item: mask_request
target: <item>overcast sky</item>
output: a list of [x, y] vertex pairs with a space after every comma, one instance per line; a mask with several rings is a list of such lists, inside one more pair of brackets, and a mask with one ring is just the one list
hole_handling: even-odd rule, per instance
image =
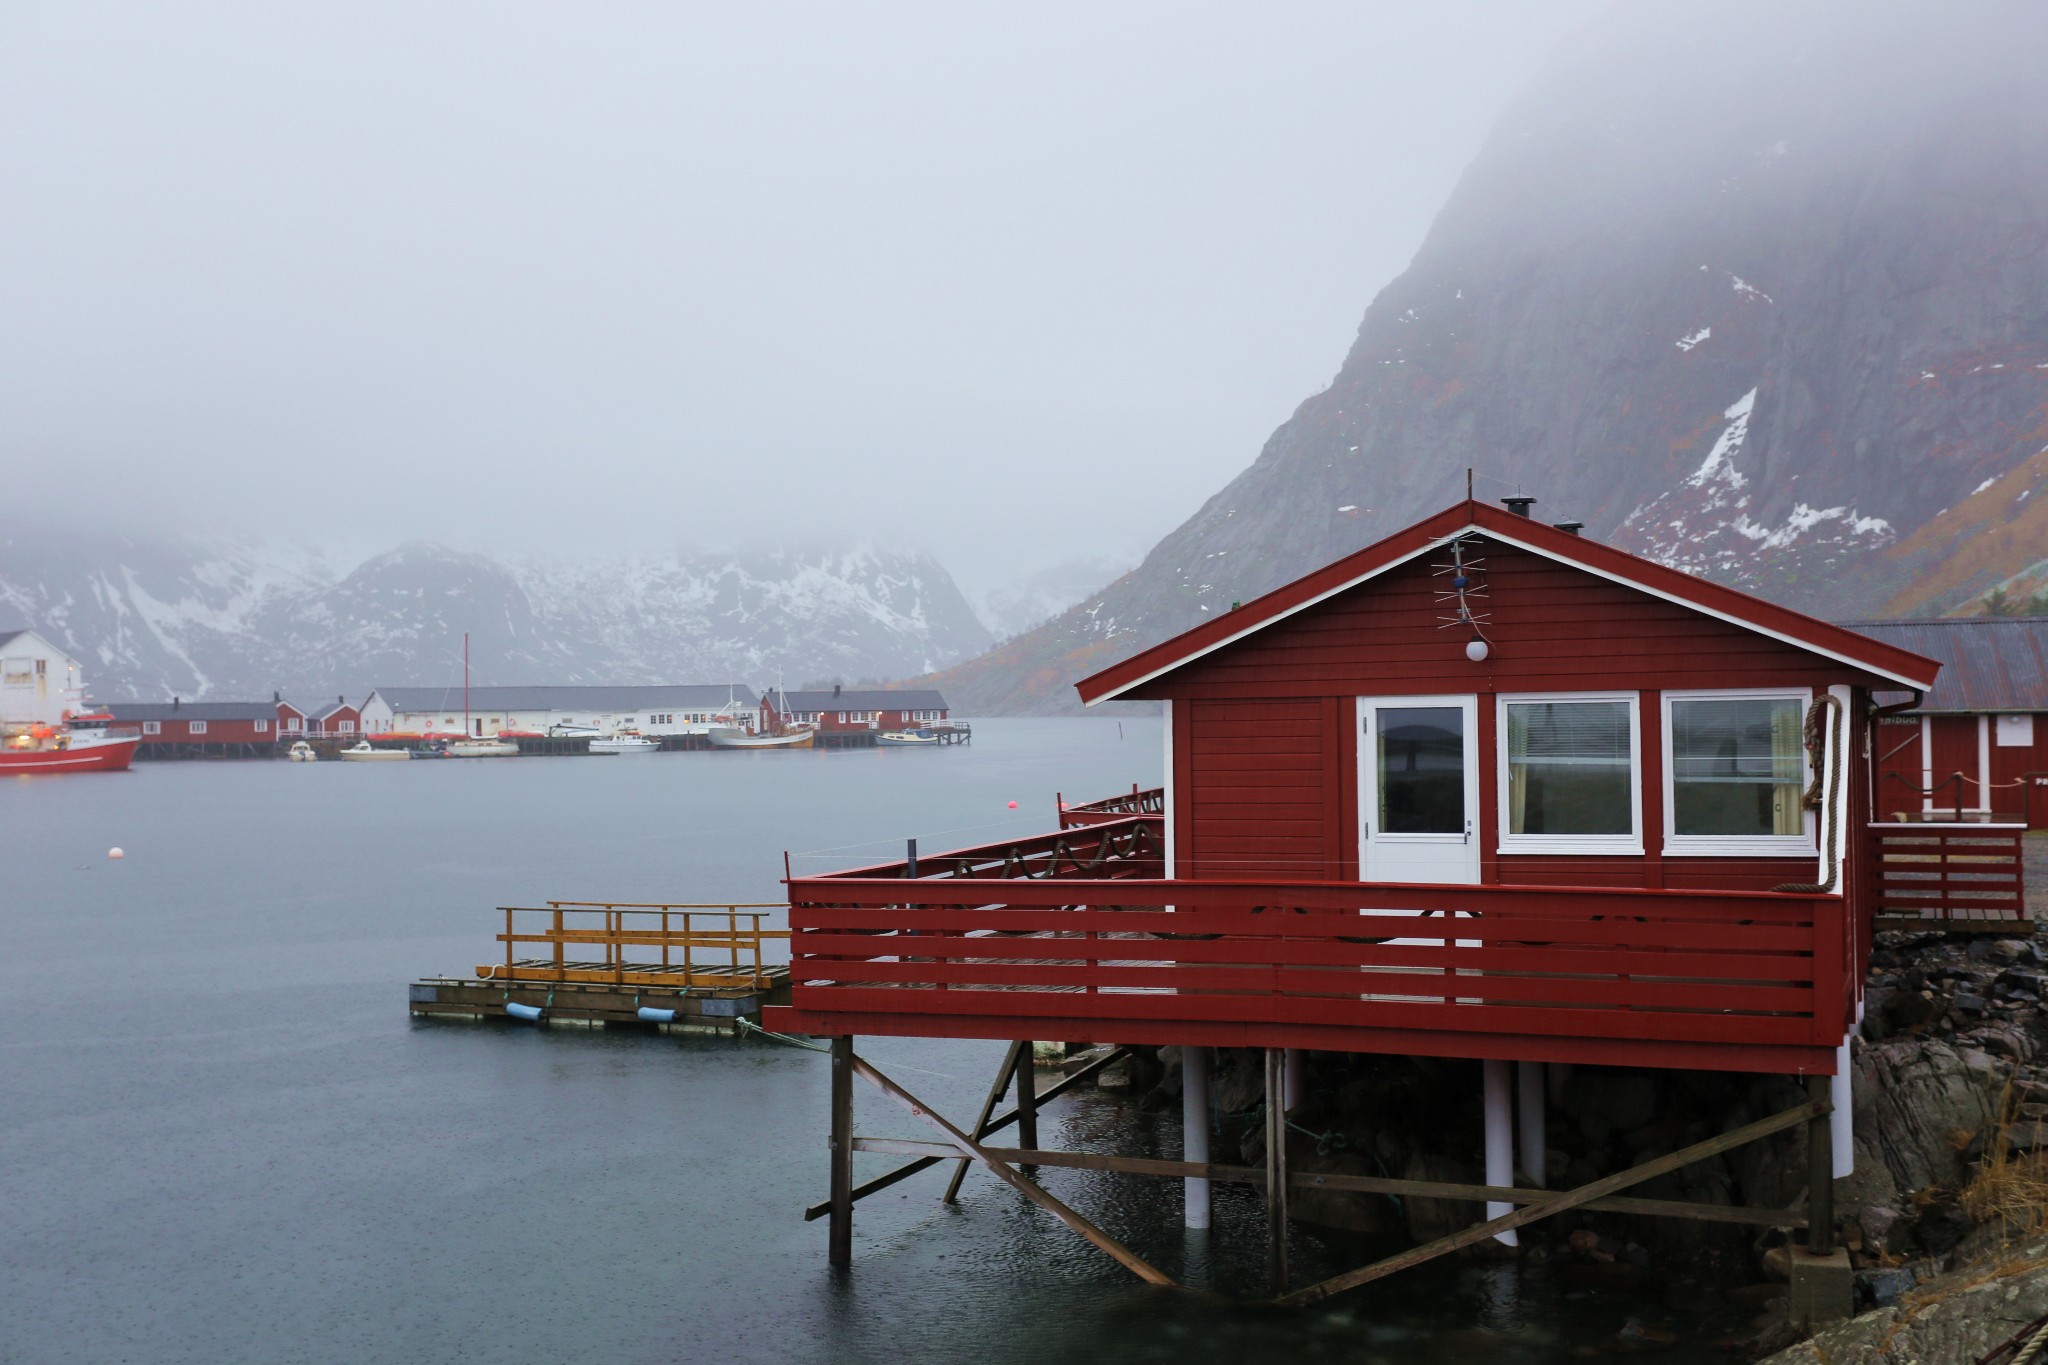
[[1370, 296], [1402, 268], [1498, 111], [1597, 0], [1491, 3], [898, 5], [406, 3], [0, 3], [0, 469], [18, 515], [28, 486], [111, 495], [155, 527], [286, 532], [355, 549], [416, 536], [505, 551], [731, 545], [785, 537], [909, 539], [935, 550], [973, 593], [1068, 557], [1139, 554], [1253, 459], [1270, 430], [1334, 374]]

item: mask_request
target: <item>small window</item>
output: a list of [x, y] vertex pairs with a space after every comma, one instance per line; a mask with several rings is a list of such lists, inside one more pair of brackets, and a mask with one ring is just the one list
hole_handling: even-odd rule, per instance
[[254, 723], [254, 731], [257, 733], [268, 733], [270, 726], [270, 722], [266, 719], [257, 719]]
[[350, 720], [341, 720], [338, 724], [338, 732], [345, 734], [354, 732], [355, 728], [355, 722]]
[[2034, 717], [2030, 714], [2000, 715], [1996, 717], [1996, 744], [2001, 747], [2031, 747], [2034, 742]]
[[157, 735], [161, 733], [161, 723], [157, 721], [146, 721], [142, 723], [142, 733], [146, 735]]
[[188, 733], [192, 735], [201, 735], [207, 732], [208, 725], [207, 721], [189, 721], [188, 726]]
[[1806, 693], [1667, 695], [1667, 825], [1669, 851], [1740, 856], [1798, 856], [1813, 851], [1803, 799], [1807, 772], [1802, 730]]
[[301, 722], [300, 718], [286, 717], [282, 724], [283, 730], [287, 732], [299, 732], [301, 728]]
[[1501, 783], [1503, 851], [1566, 853], [1641, 854], [1636, 702], [1632, 693], [1501, 699], [1503, 773]]

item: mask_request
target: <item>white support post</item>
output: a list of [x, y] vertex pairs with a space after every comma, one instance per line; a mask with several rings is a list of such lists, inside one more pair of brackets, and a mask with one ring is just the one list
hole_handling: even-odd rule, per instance
[[[1485, 1182], [1494, 1186], [1512, 1186], [1514, 1146], [1510, 1076], [1508, 1062], [1488, 1059], [1483, 1062]], [[1504, 1202], [1489, 1201], [1486, 1206], [1488, 1222], [1512, 1212], [1514, 1206]], [[1496, 1240], [1507, 1246], [1518, 1246], [1517, 1232], [1510, 1229], [1495, 1235]]]
[[[1182, 1052], [1183, 1123], [1184, 1131], [1183, 1159], [1190, 1162], [1207, 1162], [1210, 1158], [1209, 1097], [1210, 1052], [1208, 1048], [1184, 1046]], [[1184, 1179], [1184, 1223], [1189, 1229], [1207, 1229], [1210, 1225], [1210, 1180], [1193, 1177]]]
[[1290, 1113], [1306, 1099], [1306, 1052], [1301, 1049], [1285, 1049], [1285, 1074], [1283, 1103]]
[[1547, 1160], [1544, 1063], [1523, 1061], [1516, 1064], [1519, 1160], [1523, 1173], [1534, 1188], [1545, 1188]]
[[1855, 1164], [1853, 1121], [1853, 1075], [1851, 1069], [1850, 1042], [1846, 1037], [1836, 1052], [1836, 1071], [1831, 1080], [1830, 1097], [1833, 1108], [1830, 1127], [1833, 1173], [1836, 1180], [1854, 1174]]

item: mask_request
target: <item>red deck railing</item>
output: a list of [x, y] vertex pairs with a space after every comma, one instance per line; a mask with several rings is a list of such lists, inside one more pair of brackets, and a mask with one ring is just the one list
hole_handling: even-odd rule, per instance
[[1163, 816], [1165, 805], [1164, 788], [1141, 789], [1134, 783], [1131, 791], [1095, 801], [1068, 806], [1061, 797], [1056, 800], [1061, 829], [1110, 822], [1141, 814]]
[[1937, 929], [1966, 932], [2028, 932], [2024, 882], [2024, 824], [1940, 823], [1881, 823], [1870, 826], [1873, 921], [1875, 929]]
[[1853, 1000], [1852, 931], [1842, 898], [1832, 895], [1557, 887], [1163, 880], [1154, 818], [1126, 820], [923, 859], [914, 880], [903, 863], [790, 881], [793, 1002], [781, 1025], [814, 1033], [1065, 1039], [1221, 1046], [1287, 1046], [1370, 1052], [1793, 1072], [1831, 1073]]

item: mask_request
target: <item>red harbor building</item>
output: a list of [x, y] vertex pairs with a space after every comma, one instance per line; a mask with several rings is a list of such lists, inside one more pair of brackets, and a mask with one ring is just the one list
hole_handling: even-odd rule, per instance
[[[1088, 1156], [1095, 1168], [1187, 1177], [1189, 1223], [1206, 1225], [1209, 1178], [1261, 1179], [1273, 1214], [1268, 1266], [1282, 1302], [1306, 1302], [1587, 1202], [1769, 1133], [1804, 1124], [1814, 1153], [1809, 1253], [1834, 1264], [1830, 1178], [1848, 1166], [1846, 1038], [1857, 1022], [1872, 931], [1884, 924], [2009, 926], [2023, 915], [2017, 846], [1956, 825], [1874, 824], [1872, 734], [1934, 687], [1940, 665], [1920, 652], [1783, 608], [1537, 521], [1516, 510], [1465, 502], [1078, 683], [1082, 701], [1149, 700], [1165, 710], [1164, 788], [1068, 811], [1047, 835], [791, 880], [792, 1000], [769, 1024], [834, 1040], [833, 1253], [845, 1262], [854, 1198], [897, 1177], [853, 1187], [852, 1150], [919, 1151], [852, 1136], [850, 1076], [861, 1074], [942, 1132], [930, 1152], [975, 1159], [1040, 1203], [1016, 1164], [1081, 1164], [1076, 1154], [989, 1148], [982, 1125], [949, 1124], [855, 1053], [864, 1034], [1010, 1039], [1020, 1124], [1034, 1111], [1027, 1039], [1181, 1046], [1189, 1111], [1182, 1163]], [[1304, 1049], [1470, 1059], [1483, 1063], [1487, 1221], [1432, 1246], [1303, 1290], [1287, 1284], [1285, 1132], [1271, 1128], [1264, 1173], [1230, 1175], [1207, 1161], [1205, 1058], [1214, 1047], [1266, 1050], [1269, 1127], [1299, 1095]], [[1775, 1073], [1808, 1078], [1807, 1104], [1574, 1192], [1514, 1189], [1516, 1164], [1542, 1183], [1544, 1067], [1563, 1063]], [[1146, 1279], [1167, 1278], [1063, 1204], [1052, 1211]], [[1734, 1218], [1797, 1229], [1806, 1213], [1736, 1209]], [[1348, 1187], [1398, 1193], [1398, 1181], [1348, 1176]]]
[[786, 725], [810, 725], [824, 734], [857, 733], [902, 730], [949, 723], [950, 712], [943, 695], [933, 690], [850, 690], [836, 684], [829, 690], [768, 690], [760, 703], [763, 733], [773, 733]]
[[136, 758], [269, 757], [276, 753], [278, 710], [273, 702], [189, 702], [176, 699], [169, 703], [116, 702], [101, 707], [119, 727], [139, 729], [141, 739]]

